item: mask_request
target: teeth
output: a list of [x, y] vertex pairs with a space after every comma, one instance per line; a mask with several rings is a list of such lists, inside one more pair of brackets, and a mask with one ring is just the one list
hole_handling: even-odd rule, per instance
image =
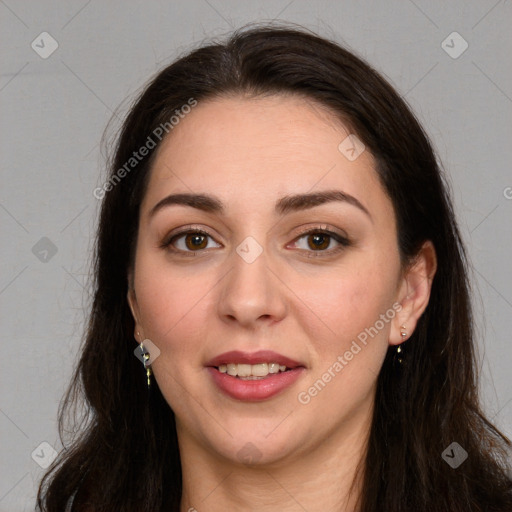
[[237, 376], [244, 377], [252, 376], [251, 375], [251, 365], [249, 364], [238, 364]]
[[229, 364], [224, 364], [219, 366], [218, 369], [221, 373], [226, 373], [232, 376], [236, 376], [253, 380], [252, 377], [258, 378], [265, 377], [269, 374], [274, 374], [286, 371], [287, 367], [284, 365], [280, 365], [277, 363], [260, 363], [252, 365], [248, 364], [237, 364], [231, 363]]
[[274, 374], [279, 372], [280, 367], [278, 363], [271, 363], [268, 365], [268, 369], [269, 373]]

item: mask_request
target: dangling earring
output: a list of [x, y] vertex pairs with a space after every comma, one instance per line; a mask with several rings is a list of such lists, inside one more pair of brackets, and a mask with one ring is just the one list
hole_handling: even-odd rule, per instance
[[[139, 346], [141, 353], [142, 360], [145, 370], [146, 368], [147, 384], [148, 390], [150, 389], [151, 385], [151, 378], [152, 372], [149, 361], [150, 359], [150, 354], [145, 347], [142, 341], [141, 341], [139, 345]], [[138, 331], [137, 334], [140, 338], [140, 334]]]
[[144, 346], [143, 342], [140, 343], [140, 348], [143, 360], [144, 368], [146, 369], [147, 383], [148, 390], [150, 389], [151, 385], [151, 379], [152, 371], [149, 364], [150, 356], [149, 351], [148, 353], [146, 349]]
[[[401, 365], [403, 364], [403, 350], [401, 345], [402, 344], [398, 345], [396, 350], [395, 357], [396, 361]], [[402, 343], [406, 340], [407, 336], [406, 326], [401, 324], [400, 329], [400, 334], [402, 339]]]

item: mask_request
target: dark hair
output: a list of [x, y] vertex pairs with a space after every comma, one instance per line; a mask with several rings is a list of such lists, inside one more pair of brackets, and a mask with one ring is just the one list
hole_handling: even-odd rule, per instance
[[[395, 366], [390, 348], [378, 378], [372, 427], [363, 466], [364, 476], [360, 504], [362, 512], [389, 511], [512, 511], [512, 486], [506, 452], [511, 442], [487, 420], [481, 410], [477, 394], [476, 363], [466, 258], [444, 179], [429, 140], [405, 102], [380, 75], [351, 52], [302, 28], [267, 25], [239, 29], [224, 43], [212, 43], [195, 50], [164, 69], [148, 85], [129, 112], [119, 136], [102, 207], [96, 244], [94, 298], [81, 358], [59, 414], [61, 437], [70, 407], [85, 402], [86, 412], [81, 422], [75, 418], [75, 436], [41, 482], [37, 503], [42, 511], [62, 512], [73, 495], [73, 511], [178, 511], [181, 497], [181, 467], [173, 412], [157, 387], [148, 395], [140, 361], [135, 356], [134, 321], [127, 302], [128, 281], [138, 229], [139, 211], [157, 145], [120, 180], [112, 180], [160, 125], [169, 127], [169, 119], [192, 98], [197, 101], [234, 95], [298, 94], [330, 110], [361, 139], [375, 158], [377, 174], [393, 204], [396, 216], [399, 249], [404, 267], [414, 258], [423, 242], [431, 240], [437, 253], [437, 271], [432, 286], [430, 302], [405, 347], [404, 364]], [[454, 441], [470, 455], [456, 471], [440, 455]]]

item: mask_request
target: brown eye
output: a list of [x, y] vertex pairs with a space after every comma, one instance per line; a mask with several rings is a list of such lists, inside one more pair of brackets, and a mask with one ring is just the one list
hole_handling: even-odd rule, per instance
[[308, 253], [308, 256], [313, 256], [332, 255], [351, 245], [351, 242], [345, 237], [335, 232], [323, 229], [311, 229], [295, 239], [293, 243], [294, 247]]
[[325, 249], [329, 247], [331, 238], [329, 235], [322, 233], [312, 234], [308, 235], [307, 239], [308, 245], [311, 249], [316, 250], [321, 250]]
[[200, 234], [195, 233], [193, 234], [189, 234], [185, 235], [185, 244], [187, 248], [191, 250], [202, 249], [206, 248], [207, 244], [207, 236]]
[[[187, 230], [172, 236], [161, 244], [161, 248], [166, 248], [173, 252], [186, 254], [197, 253], [212, 247], [222, 247], [214, 241], [211, 235], [206, 232], [198, 230]], [[213, 245], [208, 245], [210, 241], [214, 242]]]

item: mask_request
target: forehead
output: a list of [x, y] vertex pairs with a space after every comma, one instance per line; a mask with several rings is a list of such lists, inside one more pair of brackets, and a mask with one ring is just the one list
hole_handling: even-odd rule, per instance
[[316, 189], [338, 188], [351, 195], [363, 195], [361, 202], [374, 203], [387, 200], [374, 168], [374, 161], [369, 151], [364, 151], [355, 159], [349, 159], [344, 151], [347, 143], [354, 142], [348, 128], [328, 110], [312, 101], [296, 96], [277, 95], [257, 98], [225, 97], [200, 102], [179, 123], [161, 145], [155, 158], [144, 203], [149, 207], [167, 194], [174, 192], [192, 193], [213, 192], [228, 203], [250, 207], [254, 198], [260, 204], [263, 196], [273, 200], [287, 194], [310, 192]]

